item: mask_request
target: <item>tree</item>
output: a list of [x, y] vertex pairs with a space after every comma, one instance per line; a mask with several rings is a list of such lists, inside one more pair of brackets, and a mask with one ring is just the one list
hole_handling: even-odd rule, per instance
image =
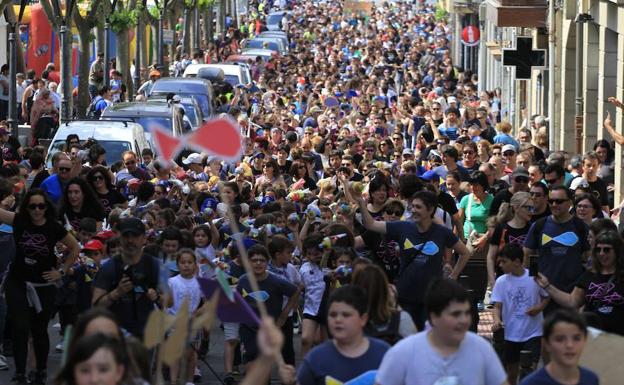
[[[137, 0], [118, 0], [116, 9], [111, 14], [110, 18], [111, 28], [116, 33], [117, 49], [117, 68], [122, 74], [124, 83], [128, 87], [128, 91], [133, 90], [132, 74], [130, 72], [130, 63], [129, 48], [130, 42], [129, 31], [136, 26], [140, 15], [143, 10], [142, 4], [137, 4]], [[130, 95], [135, 92], [129, 92]]]
[[88, 90], [88, 85], [90, 65], [90, 44], [94, 37], [93, 33], [93, 29], [97, 26], [100, 21], [98, 15], [104, 14], [105, 2], [102, 0], [93, 0], [86, 10], [84, 17], [78, 8], [73, 11], [73, 20], [79, 33], [80, 45], [80, 53], [78, 73], [78, 96], [76, 108], [77, 112], [79, 118], [83, 118], [89, 105], [90, 101]]

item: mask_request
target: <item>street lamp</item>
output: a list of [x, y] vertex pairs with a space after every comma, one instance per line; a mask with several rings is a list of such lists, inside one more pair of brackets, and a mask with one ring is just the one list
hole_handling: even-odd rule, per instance
[[[164, 17], [168, 3], [168, 0], [162, 0], [162, 7], [160, 10], [158, 20], [158, 31], [159, 29], [158, 38], [158, 45], [157, 49], [158, 55], [158, 66], [160, 71], [163, 71], [164, 63]], [[155, 0], [157, 7], [159, 1]]]
[[66, 8], [64, 16], [61, 10], [61, 5], [59, 0], [51, 0], [56, 17], [60, 19], [61, 25], [60, 24], [59, 34], [61, 53], [61, 81], [62, 85], [61, 106], [61, 121], [64, 122], [71, 120], [70, 108], [70, 98], [72, 94], [71, 65], [71, 61], [69, 53], [67, 49], [67, 45], [72, 43], [70, 42], [68, 36], [69, 29], [68, 24], [68, 20], [71, 22], [72, 13], [75, 5], [75, 0], [69, 0], [65, 2]]
[[104, 85], [109, 86], [110, 84], [110, 68], [109, 70], [110, 62], [110, 56], [109, 52], [110, 48], [110, 39], [109, 35], [110, 29], [110, 15], [114, 12], [116, 8], [117, 0], [112, 0], [111, 10], [109, 14], [108, 12], [105, 19], [104, 30], [104, 77], [103, 79]]

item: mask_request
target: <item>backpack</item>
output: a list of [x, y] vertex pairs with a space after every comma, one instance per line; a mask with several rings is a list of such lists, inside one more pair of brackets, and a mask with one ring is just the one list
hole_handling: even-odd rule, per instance
[[396, 343], [403, 338], [399, 333], [401, 313], [400, 311], [395, 311], [392, 315], [388, 324], [384, 325], [374, 325], [369, 321], [365, 327], [364, 332], [367, 336], [383, 340], [384, 341], [391, 345], [397, 344]]
[[102, 96], [97, 96], [92, 100], [87, 109], [86, 113], [86, 117], [89, 118], [94, 118], [98, 119], [101, 115], [101, 111], [98, 111], [96, 107], [97, 103], [102, 100]]

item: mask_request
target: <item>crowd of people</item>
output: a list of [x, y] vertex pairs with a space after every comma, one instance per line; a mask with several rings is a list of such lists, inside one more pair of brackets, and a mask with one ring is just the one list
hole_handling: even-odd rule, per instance
[[[230, 163], [204, 153], [188, 153], [177, 163], [145, 149], [141, 155], [127, 150], [114, 164], [106, 165], [106, 150], [94, 140], [70, 134], [61, 150], [48, 156], [46, 147], [21, 145], [5, 123], [0, 123], [1, 167], [0, 174], [0, 270], [3, 274], [0, 303], [0, 342], [14, 364], [0, 354], [0, 370], [14, 370], [16, 384], [43, 385], [52, 376], [56, 385], [157, 383], [162, 373], [153, 364], [156, 353], [141, 346], [149, 313], [158, 307], [175, 316], [184, 309], [195, 315], [206, 301], [196, 278], [224, 277], [262, 319], [262, 323], [223, 322], [223, 383], [266, 384], [276, 362], [281, 383], [307, 385], [346, 382], [359, 377], [366, 384], [487, 384], [538, 384], [599, 384], [595, 373], [578, 365], [589, 325], [624, 336], [624, 249], [614, 197], [614, 145], [601, 139], [585, 155], [549, 150], [546, 118], [529, 116], [522, 127], [512, 127], [501, 107], [501, 90], [477, 92], [479, 78], [451, 62], [451, 27], [433, 5], [421, 1], [383, 3], [367, 14], [348, 13], [341, 2], [275, 3], [291, 10], [282, 25], [290, 40], [290, 54], [250, 63], [254, 83], [220, 97], [219, 111], [239, 123], [243, 139], [241, 160]], [[230, 18], [228, 30], [193, 60], [216, 63], [237, 50], [241, 42], [265, 29], [264, 18], [272, 3], [254, 3], [238, 28]], [[164, 376], [171, 383], [193, 384], [201, 374], [199, 360], [207, 357], [210, 330], [205, 330], [185, 351], [184, 365], [167, 367]], [[24, 90], [24, 118], [53, 120], [56, 106], [45, 80], [34, 79]], [[67, 356], [59, 373], [48, 373], [49, 325], [57, 316], [64, 339], [55, 347]], [[91, 67], [95, 77], [89, 89], [99, 111], [107, 107], [114, 91], [97, 100], [101, 58]], [[475, 334], [483, 311], [493, 314], [492, 342]], [[520, 367], [522, 351], [530, 351], [530, 369]], [[188, 57], [179, 56], [175, 67], [179, 70]]]

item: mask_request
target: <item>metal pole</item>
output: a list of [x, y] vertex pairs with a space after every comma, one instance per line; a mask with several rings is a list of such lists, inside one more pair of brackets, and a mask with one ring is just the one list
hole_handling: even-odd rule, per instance
[[157, 63], [158, 61], [159, 70], [163, 71], [162, 70], [164, 63], [164, 43], [163, 45], [164, 37], [163, 33], [164, 31], [164, 21], [165, 5], [163, 5], [163, 8], [159, 14], [158, 23], [158, 45], [157, 50], [158, 54]]
[[8, 26], [10, 31], [8, 39], [10, 56], [9, 59], [9, 101], [7, 122], [12, 131], [13, 135], [17, 136], [18, 120], [17, 114], [16, 85], [17, 56], [16, 33], [15, 34], [17, 23], [9, 23]]
[[109, 33], [110, 29], [110, 21], [108, 17], [106, 17], [104, 27], [104, 65], [103, 84], [109, 87], [110, 83], [110, 57], [109, 53], [110, 43]]
[[135, 70], [133, 79], [135, 88], [135, 95], [137, 95], [136, 90], [140, 89], [141, 83], [141, 51], [142, 29], [142, 24], [140, 18], [137, 22], [135, 38], [136, 39], [135, 50]]
[[190, 44], [187, 43], [187, 39], [189, 39], [188, 27], [188, 23], [189, 19], [188, 16], [189, 12], [188, 8], [185, 7], [183, 14], [183, 37], [182, 52], [184, 53], [188, 53], [187, 48]]
[[549, 149], [556, 150], [555, 139], [555, 48], [555, 11], [554, 0], [549, 0], [549, 12], [548, 20], [549, 26], [549, 35], [548, 52], [549, 56], [548, 61], [548, 116], [549, 120], [548, 124], [549, 138]]
[[59, 33], [60, 37], [61, 59], [61, 80], [63, 87], [62, 86], [61, 111], [61, 121], [65, 122], [71, 119], [69, 98], [71, 97], [71, 63], [67, 54], [66, 46], [68, 42], [68, 28], [66, 24], [67, 20], [63, 19]]
[[583, 23], [581, 19], [577, 17], [576, 24], [576, 51], [575, 64], [576, 68], [575, 77], [575, 129], [576, 147], [577, 153], [582, 153], [583, 124], [583, 109], [582, 82], [583, 70], [582, 66], [583, 60]]
[[199, 9], [198, 6], [197, 2], [195, 2], [194, 14], [193, 15], [194, 19], [193, 23], [194, 27], [193, 32], [193, 54], [199, 51], [201, 46], [200, 25]]

